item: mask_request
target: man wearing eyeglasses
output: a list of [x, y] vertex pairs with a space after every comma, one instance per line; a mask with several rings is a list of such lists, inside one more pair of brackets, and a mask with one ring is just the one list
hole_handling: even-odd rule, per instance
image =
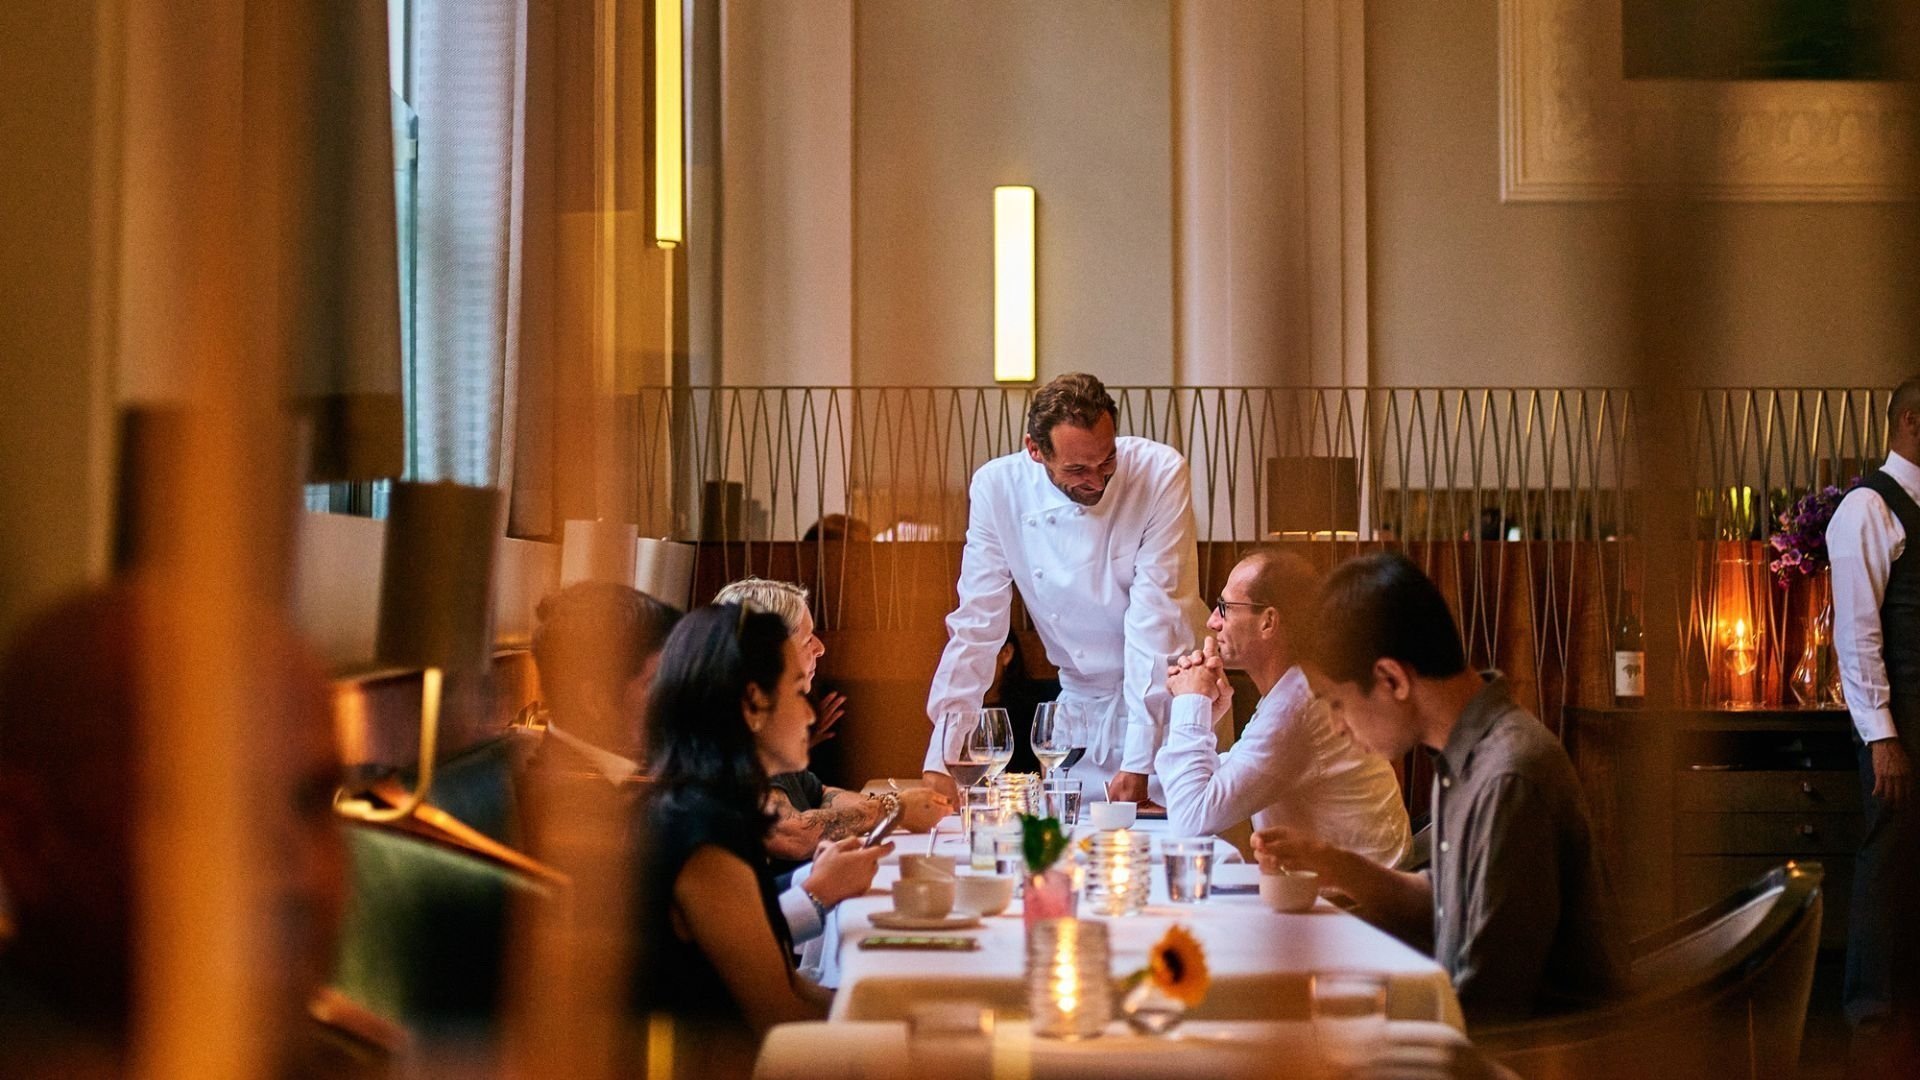
[[[1212, 836], [1250, 818], [1256, 830], [1284, 826], [1304, 831], [1382, 865], [1394, 865], [1406, 851], [1410, 837], [1409, 820], [1390, 764], [1360, 747], [1314, 695], [1298, 662], [1312, 629], [1321, 578], [1305, 560], [1292, 553], [1256, 551], [1237, 563], [1213, 608], [1203, 649], [1179, 660], [1167, 681], [1172, 700], [1167, 738], [1156, 758], [1156, 770], [1165, 791], [1170, 824], [1174, 835]], [[1262, 696], [1249, 722], [1230, 752], [1218, 754], [1214, 728], [1231, 710], [1232, 690], [1224, 672], [1229, 668], [1244, 670]]]
[[939, 791], [955, 793], [943, 759], [943, 716], [954, 711], [977, 710], [995, 674], [995, 659], [1006, 637], [1016, 587], [1051, 661], [1059, 668], [1063, 703], [1073, 703], [1090, 732], [1079, 776], [1104, 785], [1109, 799], [1141, 802], [1152, 796], [1149, 778], [1166, 709], [1165, 664], [1169, 656], [1189, 650], [1205, 617], [1199, 594], [1188, 463], [1176, 450], [1148, 439], [1116, 436], [1117, 406], [1098, 379], [1086, 374], [1061, 375], [1035, 393], [1027, 419], [1023, 451], [997, 458], [975, 472], [970, 489], [970, 518], [958, 586], [959, 603], [947, 620], [949, 638], [933, 682], [928, 707], [934, 727], [924, 767], [925, 780]]

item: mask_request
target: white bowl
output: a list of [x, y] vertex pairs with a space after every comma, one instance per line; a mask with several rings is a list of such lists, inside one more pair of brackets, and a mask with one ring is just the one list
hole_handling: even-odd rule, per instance
[[1315, 905], [1318, 895], [1318, 874], [1311, 871], [1283, 871], [1276, 873], [1262, 873], [1259, 884], [1260, 896], [1275, 912], [1296, 913], [1308, 911]]
[[945, 917], [954, 908], [955, 884], [952, 880], [922, 879], [896, 881], [892, 891], [893, 908], [896, 915], [920, 919], [936, 919]]
[[983, 916], [997, 915], [1005, 911], [1010, 904], [1014, 894], [1015, 878], [1011, 875], [976, 873], [956, 876], [954, 909], [975, 912]]
[[1091, 822], [1096, 830], [1107, 831], [1130, 828], [1135, 824], [1137, 813], [1137, 804], [1133, 802], [1116, 802], [1102, 801], [1089, 804], [1088, 810]]

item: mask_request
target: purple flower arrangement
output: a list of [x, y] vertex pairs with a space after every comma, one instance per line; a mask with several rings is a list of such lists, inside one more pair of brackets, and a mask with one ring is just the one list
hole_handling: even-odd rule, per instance
[[1845, 494], [1859, 483], [1858, 477], [1844, 487], [1832, 485], [1813, 491], [1797, 500], [1778, 517], [1778, 528], [1767, 541], [1777, 554], [1768, 564], [1779, 588], [1788, 588], [1797, 580], [1815, 576], [1829, 566], [1825, 535], [1827, 527]]

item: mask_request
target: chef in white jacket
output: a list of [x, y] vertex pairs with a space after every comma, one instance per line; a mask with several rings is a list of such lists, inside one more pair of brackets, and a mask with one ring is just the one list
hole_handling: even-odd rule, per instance
[[1176, 450], [1148, 439], [1115, 436], [1117, 407], [1098, 379], [1082, 373], [1058, 377], [1034, 394], [1022, 451], [989, 461], [974, 474], [970, 490], [970, 516], [958, 587], [959, 604], [947, 620], [949, 638], [932, 684], [928, 710], [933, 726], [923, 776], [939, 791], [954, 793], [944, 765], [942, 718], [948, 711], [978, 709], [993, 678], [997, 653], [1007, 638], [1014, 588], [1018, 589], [1051, 661], [1059, 668], [1063, 703], [1077, 703], [1093, 729], [1085, 760], [1072, 774], [1087, 781], [1087, 799], [1097, 798], [1103, 782], [1109, 799], [1145, 801], [1157, 793], [1148, 780], [1168, 707], [1165, 684], [1167, 660], [1199, 641], [1206, 614], [1198, 596], [1197, 560], [1187, 462]]

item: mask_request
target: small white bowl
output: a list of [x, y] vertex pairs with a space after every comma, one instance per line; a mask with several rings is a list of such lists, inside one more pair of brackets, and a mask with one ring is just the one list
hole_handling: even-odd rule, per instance
[[936, 919], [945, 917], [954, 908], [955, 894], [955, 883], [951, 880], [922, 879], [895, 882], [892, 892], [893, 909], [896, 915], [922, 919]]
[[1318, 897], [1318, 873], [1310, 871], [1284, 871], [1277, 873], [1262, 873], [1259, 883], [1260, 896], [1273, 911], [1285, 913], [1298, 913], [1307, 911], [1314, 907]]
[[907, 854], [899, 857], [900, 875], [903, 880], [916, 880], [925, 879], [951, 881], [955, 875], [956, 859], [950, 855], [931, 855]]
[[1015, 878], [1011, 875], [972, 873], [955, 877], [955, 909], [975, 912], [983, 916], [993, 916], [1003, 913], [1010, 904], [1014, 894]]
[[1137, 804], [1129, 801], [1117, 802], [1102, 801], [1089, 804], [1088, 810], [1091, 822], [1096, 830], [1107, 831], [1131, 828], [1135, 823], [1137, 815]]

